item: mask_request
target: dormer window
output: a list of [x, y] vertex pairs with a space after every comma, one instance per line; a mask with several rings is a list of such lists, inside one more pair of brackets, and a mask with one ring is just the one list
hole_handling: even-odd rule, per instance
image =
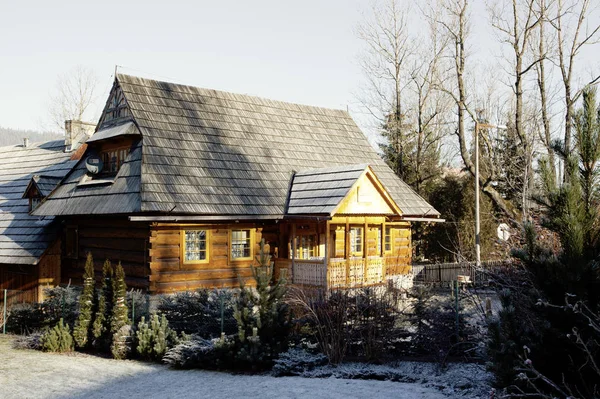
[[104, 165], [101, 175], [116, 175], [126, 158], [129, 153], [130, 149], [129, 147], [122, 147], [101, 152], [100, 155]]
[[29, 210], [30, 212], [34, 210], [41, 204], [43, 198], [37, 197], [33, 198], [30, 198], [29, 203]]
[[29, 201], [29, 212], [34, 210], [42, 203], [43, 199], [49, 195], [60, 182], [61, 178], [52, 176], [46, 176], [34, 175], [31, 179], [24, 193], [22, 198], [27, 198]]

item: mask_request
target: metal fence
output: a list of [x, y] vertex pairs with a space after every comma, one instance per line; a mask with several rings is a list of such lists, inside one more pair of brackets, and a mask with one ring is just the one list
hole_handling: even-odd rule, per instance
[[413, 281], [417, 282], [428, 283], [450, 284], [452, 281], [465, 280], [475, 285], [484, 285], [488, 283], [489, 271], [494, 268], [501, 267], [505, 267], [510, 265], [514, 262], [509, 259], [505, 260], [498, 260], [481, 262], [481, 266], [478, 268], [474, 262], [462, 262], [450, 263], [428, 264], [416, 264], [412, 265]]

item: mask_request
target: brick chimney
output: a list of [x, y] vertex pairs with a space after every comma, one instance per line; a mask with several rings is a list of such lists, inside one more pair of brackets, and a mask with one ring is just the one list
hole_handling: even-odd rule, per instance
[[91, 123], [81, 121], [73, 120], [66, 120], [65, 123], [65, 152], [69, 152], [77, 150], [94, 132], [96, 125]]

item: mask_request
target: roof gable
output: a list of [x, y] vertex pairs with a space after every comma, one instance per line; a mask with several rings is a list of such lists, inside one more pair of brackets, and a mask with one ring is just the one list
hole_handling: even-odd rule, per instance
[[385, 190], [370, 167], [363, 164], [338, 167], [314, 169], [295, 174], [291, 184], [289, 204], [286, 213], [290, 215], [313, 214], [322, 214], [332, 216], [336, 214], [379, 214], [400, 215], [401, 213], [397, 206]]

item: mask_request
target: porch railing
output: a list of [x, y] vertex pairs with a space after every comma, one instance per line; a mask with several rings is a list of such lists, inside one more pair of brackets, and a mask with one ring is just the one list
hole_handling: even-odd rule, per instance
[[[328, 285], [330, 288], [353, 287], [378, 284], [383, 282], [383, 274], [384, 262], [382, 257], [370, 257], [365, 260], [364, 258], [353, 258], [349, 259], [341, 258], [330, 258], [326, 269], [322, 261], [318, 264], [322, 269], [315, 270], [316, 263], [307, 261], [295, 261], [296, 265], [294, 269], [294, 274], [293, 283], [298, 284], [306, 284], [324, 286], [327, 280], [326, 271], [328, 274]], [[308, 283], [312, 281], [319, 284]]]

